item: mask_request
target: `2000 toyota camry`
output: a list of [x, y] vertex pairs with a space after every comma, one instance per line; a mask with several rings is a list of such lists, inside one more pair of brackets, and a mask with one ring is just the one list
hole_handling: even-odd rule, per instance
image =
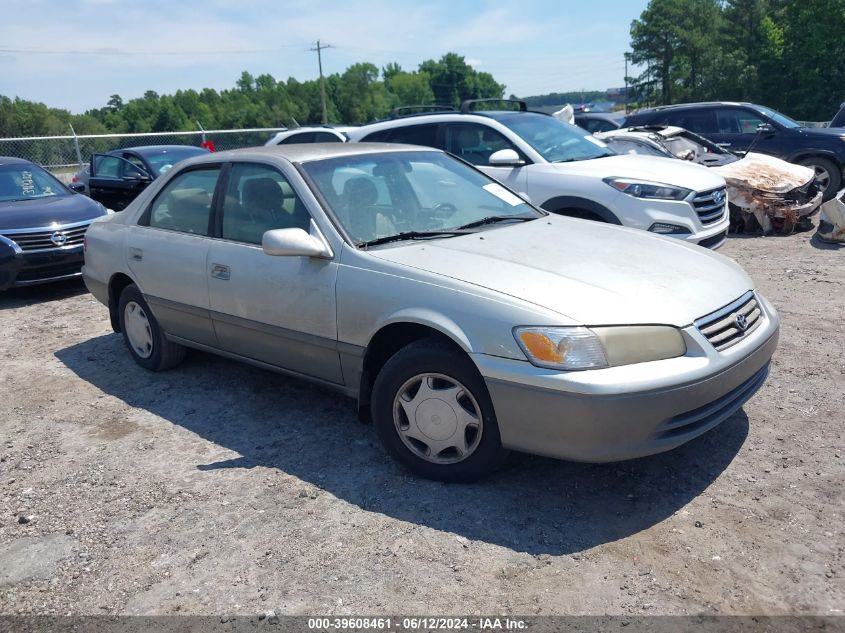
[[138, 364], [155, 371], [174, 366], [190, 346], [314, 380], [357, 398], [361, 414], [370, 415], [388, 452], [422, 477], [464, 481], [484, 475], [502, 461], [508, 448], [584, 462], [620, 460], [669, 450], [709, 430], [735, 412], [764, 382], [779, 333], [777, 313], [734, 262], [708, 250], [644, 232], [546, 214], [471, 167], [436, 150], [396, 145], [333, 144], [274, 147], [216, 153], [186, 161], [149, 187], [124, 212], [98, 219], [88, 231], [84, 277], [91, 292], [109, 308], [112, 323]]

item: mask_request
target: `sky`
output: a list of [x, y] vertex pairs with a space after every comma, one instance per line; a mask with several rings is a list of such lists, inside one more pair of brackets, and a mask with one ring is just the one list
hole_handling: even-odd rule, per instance
[[380, 67], [395, 61], [406, 70], [415, 70], [422, 61], [455, 51], [478, 70], [487, 72], [506, 87], [506, 93], [522, 96], [578, 90], [600, 90], [624, 85], [624, 52], [628, 49], [630, 24], [645, 8], [648, 0], [605, 0], [595, 4], [581, 0], [519, 0], [515, 2], [484, 0], [354, 0], [317, 2], [297, 0], [0, 0], [4, 11], [0, 27], [0, 95], [38, 101], [76, 113], [104, 106], [111, 95], [118, 94], [126, 101], [150, 90], [169, 95], [179, 89], [231, 89], [244, 69], [256, 76], [267, 73], [280, 80], [293, 77], [300, 81], [318, 78], [317, 53], [309, 51], [318, 40], [333, 47], [322, 51], [324, 74], [342, 73], [351, 64], [368, 61]]

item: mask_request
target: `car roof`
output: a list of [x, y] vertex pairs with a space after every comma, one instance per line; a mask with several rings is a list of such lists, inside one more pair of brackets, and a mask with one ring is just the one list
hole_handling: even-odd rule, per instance
[[681, 109], [697, 107], [720, 106], [747, 106], [755, 108], [762, 107], [753, 103], [747, 102], [711, 101], [713, 102], [696, 102], [656, 106], [649, 108], [644, 108], [628, 116], [635, 116], [641, 114], [645, 114], [672, 109]]
[[292, 163], [299, 163], [340, 157], [372, 154], [405, 152], [406, 151], [444, 153], [440, 150], [421, 146], [390, 143], [357, 143], [353, 144], [339, 143], [310, 143], [300, 144], [263, 146], [229, 150], [215, 153], [190, 159], [192, 164], [233, 160], [239, 160], [262, 159], [280, 157]]
[[16, 157], [4, 156], [0, 156], [0, 165], [11, 164], [35, 164], [28, 160]]
[[594, 112], [577, 112], [573, 115], [575, 119], [581, 118], [590, 119], [588, 118], [616, 121], [620, 120], [625, 117], [624, 113], [618, 112]]
[[194, 149], [200, 151], [200, 153], [209, 151], [204, 148], [191, 145], [181, 145], [176, 144], [172, 145], [155, 145], [137, 146], [121, 148], [110, 151], [109, 154], [113, 154], [128, 151], [132, 151], [142, 155], [147, 154], [165, 153], [171, 151], [176, 151], [186, 149]]
[[356, 129], [353, 138], [363, 136], [367, 133], [412, 125], [434, 124], [444, 122], [478, 122], [482, 119], [500, 121], [516, 116], [532, 116], [545, 118], [551, 116], [544, 113], [535, 111], [499, 110], [490, 110], [463, 112], [455, 110], [430, 113], [424, 113], [414, 114], [373, 122]]

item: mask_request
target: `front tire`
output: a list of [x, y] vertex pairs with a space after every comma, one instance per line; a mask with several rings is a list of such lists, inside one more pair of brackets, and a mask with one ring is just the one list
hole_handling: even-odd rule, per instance
[[504, 462], [507, 452], [502, 446], [495, 414], [485, 383], [472, 362], [465, 354], [431, 338], [407, 345], [387, 361], [376, 378], [372, 394], [371, 407], [374, 424], [381, 441], [388, 453], [414, 473], [425, 478], [443, 481], [464, 482], [476, 480], [489, 474]]
[[813, 156], [799, 160], [797, 164], [813, 169], [816, 175], [816, 180], [823, 192], [823, 201], [825, 202], [833, 198], [836, 193], [839, 189], [842, 181], [842, 172], [833, 161], [826, 158]]
[[178, 365], [185, 357], [186, 349], [182, 346], [167, 340], [163, 332], [138, 287], [130, 283], [121, 293], [118, 306], [121, 332], [125, 343], [134, 360], [144, 368], [154, 371], [162, 371]]

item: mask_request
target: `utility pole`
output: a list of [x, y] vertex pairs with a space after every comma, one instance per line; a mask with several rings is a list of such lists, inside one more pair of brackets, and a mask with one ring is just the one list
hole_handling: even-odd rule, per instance
[[627, 52], [624, 53], [625, 71], [624, 82], [625, 80], [625, 92], [624, 96], [625, 102], [624, 111], [627, 115], [629, 110], [628, 103], [628, 60], [629, 56]]
[[321, 52], [323, 49], [332, 48], [333, 46], [329, 44], [322, 46], [320, 40], [317, 40], [316, 44], [308, 50], [312, 52], [316, 51], [318, 55], [318, 63], [320, 79], [321, 102], [322, 106], [322, 123], [327, 125], [327, 112], [325, 90], [325, 82], [322, 69]]

